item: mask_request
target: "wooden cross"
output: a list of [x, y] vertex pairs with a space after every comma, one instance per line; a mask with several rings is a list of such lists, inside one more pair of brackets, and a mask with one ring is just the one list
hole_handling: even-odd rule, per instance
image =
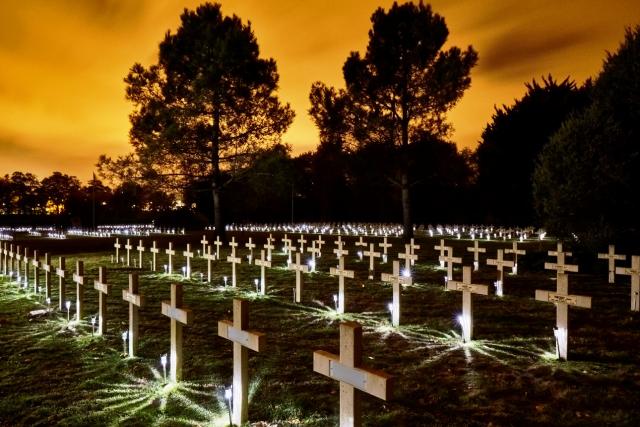
[[267, 260], [270, 261], [271, 261], [271, 254], [275, 247], [273, 244], [274, 239], [273, 239], [271, 233], [267, 239], [267, 243], [263, 246], [267, 251]]
[[138, 250], [139, 254], [139, 261], [138, 259], [139, 264], [139, 268], [143, 268], [143, 253], [145, 249], [145, 248], [143, 245], [143, 240], [139, 240], [139, 243], [137, 247], [135, 248]]
[[330, 276], [337, 276], [339, 280], [338, 305], [337, 312], [341, 314], [345, 312], [345, 302], [344, 281], [345, 277], [348, 278], [354, 278], [354, 270], [345, 270], [344, 265], [344, 257], [339, 257], [339, 265], [337, 268], [333, 267], [330, 268]]
[[382, 282], [391, 283], [393, 288], [392, 304], [391, 308], [392, 320], [392, 326], [398, 326], [400, 322], [401, 289], [401, 285], [412, 285], [412, 278], [409, 276], [401, 275], [400, 272], [399, 261], [393, 260], [393, 274], [382, 273], [381, 278]]
[[99, 300], [98, 305], [99, 309], [98, 324], [98, 335], [102, 335], [106, 334], [107, 328], [107, 296], [109, 292], [111, 285], [107, 284], [107, 280], [106, 267], [99, 267], [98, 279], [94, 281], [94, 289], [98, 290]]
[[23, 263], [24, 273], [25, 283], [29, 282], [28, 281], [29, 273], [29, 250], [28, 248], [24, 248], [24, 255], [22, 259]]
[[291, 246], [292, 240], [288, 238], [287, 234], [285, 234], [283, 239], [281, 239], [281, 240], [284, 245], [284, 253], [289, 252], [289, 260], [291, 260], [290, 255], [290, 249], [289, 249]]
[[115, 258], [117, 264], [119, 261], [119, 251], [121, 247], [121, 245], [118, 238], [116, 238], [116, 240], [113, 246], [114, 246], [115, 250]]
[[[322, 247], [323, 246], [325, 242], [320, 234], [318, 234], [318, 238], [316, 240], [318, 244], [318, 250], [321, 251]], [[321, 257], [321, 252], [319, 252], [318, 257]]]
[[474, 267], [474, 271], [477, 271], [479, 268], [479, 253], [486, 253], [486, 248], [480, 248], [479, 246], [479, 242], [478, 240], [474, 240], [474, 246], [472, 247], [467, 247], [467, 251], [469, 252], [473, 252], [474, 256], [474, 260], [473, 263]]
[[458, 264], [462, 263], [461, 257], [453, 257], [453, 247], [445, 247], [447, 255], [439, 258], [439, 261], [446, 263], [447, 270], [447, 274], [445, 277], [445, 290], [447, 285], [448, 281], [452, 280], [453, 276], [453, 268], [454, 264], [458, 263]]
[[16, 275], [20, 275], [20, 261], [22, 258], [21, 249], [19, 245], [16, 245], [15, 259], [15, 263], [14, 268], [15, 266]]
[[295, 300], [296, 304], [301, 302], [301, 297], [303, 284], [302, 275], [301, 273], [306, 273], [310, 270], [306, 264], [302, 264], [300, 260], [300, 255], [299, 251], [296, 255], [296, 263], [289, 264], [288, 269], [296, 271], [296, 277]]
[[[414, 255], [415, 255], [415, 251], [420, 249], [422, 247], [419, 245], [415, 244], [414, 239], [415, 238], [411, 238], [410, 241], [409, 245], [411, 250], [411, 254]], [[413, 265], [415, 260], [412, 260], [411, 263]]]
[[355, 246], [359, 247], [363, 247], [365, 248], [367, 247], [367, 243], [363, 241], [363, 237], [361, 236], [359, 236], [359, 240], [355, 242]]
[[14, 260], [15, 254], [13, 251], [13, 244], [10, 244], [9, 255], [10, 261], [10, 265], [9, 269], [11, 273], [12, 272], [15, 270]]
[[261, 289], [261, 294], [264, 295], [266, 294], [266, 286], [265, 267], [271, 268], [271, 261], [265, 258], [265, 251], [261, 249], [261, 255], [260, 259], [255, 259], [254, 264], [261, 267], [261, 277], [260, 281]]
[[548, 251], [548, 255], [557, 257], [561, 254], [564, 254], [564, 256], [572, 256], [572, 253], [570, 252], [563, 252], [563, 244], [562, 242], [558, 242], [557, 245], [557, 250], [555, 251]]
[[631, 311], [640, 311], [640, 256], [633, 255], [631, 260], [632, 264], [630, 268], [620, 267], [616, 267], [616, 273], [623, 275], [631, 275]]
[[342, 322], [340, 326], [340, 354], [336, 355], [322, 350], [314, 351], [313, 356], [313, 365], [314, 371], [340, 382], [340, 404], [339, 427], [361, 427], [360, 393], [363, 392], [385, 400], [391, 397], [393, 384], [391, 376], [383, 372], [367, 368], [362, 366], [362, 327], [356, 322]]
[[206, 251], [207, 246], [209, 242], [207, 241], [206, 236], [207, 235], [203, 235], [202, 239], [200, 242], [202, 245], [202, 257], [204, 258]]
[[248, 243], [245, 244], [245, 248], [246, 247], [249, 249], [250, 253], [248, 256], [249, 265], [250, 263], [251, 265], [253, 258], [253, 250], [256, 246], [257, 245], [252, 242], [252, 238], [250, 236], [249, 239]]
[[231, 242], [229, 243], [229, 247], [230, 245], [232, 249], [231, 251], [231, 255], [227, 257], [227, 262], [230, 262], [232, 265], [232, 287], [236, 287], [236, 264], [240, 264], [241, 262], [241, 258], [237, 257], [236, 258], [235, 249], [238, 245], [235, 241], [235, 237], [233, 237]]
[[445, 244], [445, 243], [444, 239], [440, 239], [440, 244], [435, 246], [434, 247], [435, 250], [439, 250], [439, 256], [440, 268], [444, 268], [445, 267], [445, 263], [443, 259], [445, 257], [445, 253], [448, 247]]
[[591, 297], [568, 294], [568, 276], [564, 273], [558, 273], [557, 282], [557, 289], [555, 293], [543, 290], [536, 290], [535, 299], [539, 301], [550, 302], [556, 304], [556, 329], [553, 331], [556, 339], [556, 355], [561, 360], [567, 360], [568, 346], [568, 307], [573, 306], [587, 308], [591, 308]]
[[513, 267], [513, 261], [508, 261], [503, 259], [503, 249], [498, 249], [496, 259], [487, 259], [487, 265], [491, 265], [496, 266], [498, 273], [498, 278], [495, 283], [496, 291], [496, 296], [503, 296], [503, 289], [504, 267]]
[[379, 243], [378, 246], [380, 246], [383, 250], [382, 262], [385, 263], [386, 263], [387, 259], [387, 250], [392, 247], [392, 244], [388, 243], [387, 242], [387, 238], [386, 235], [383, 239], [383, 243]]
[[65, 280], [66, 276], [65, 265], [65, 257], [59, 257], [59, 265], [55, 272], [58, 277], [59, 285], [59, 310], [61, 311], [65, 308], [66, 288]]
[[473, 337], [473, 322], [472, 299], [472, 294], [488, 295], [488, 289], [487, 285], [471, 284], [471, 266], [463, 266], [463, 278], [461, 282], [451, 280], [447, 282], [447, 290], [462, 291], [462, 314], [459, 320], [462, 326], [463, 340], [466, 344], [471, 341]]
[[173, 247], [172, 242], [169, 242], [169, 247], [165, 252], [168, 256], [168, 274], [172, 274], [173, 273], [173, 269], [172, 256], [176, 254], [175, 250], [173, 250]]
[[348, 251], [343, 249], [343, 246], [344, 242], [342, 241], [340, 236], [339, 236], [337, 241], [333, 242], [339, 247], [337, 248], [332, 251], [336, 254], [337, 258], [341, 258], [350, 253]]
[[158, 253], [160, 252], [160, 247], [159, 249], [156, 245], [156, 241], [153, 241], [152, 248], [151, 246], [150, 251], [152, 254], [152, 271], [154, 271], [155, 272], [157, 268], [156, 258]]
[[170, 360], [170, 380], [173, 382], [181, 381], [182, 377], [183, 351], [182, 353], [183, 341], [183, 336], [182, 325], [189, 325], [192, 321], [192, 310], [182, 307], [183, 303], [183, 292], [181, 284], [171, 283], [171, 301], [162, 301], [162, 314], [171, 319]]
[[186, 278], [191, 278], [191, 260], [194, 256], [194, 254], [191, 250], [191, 246], [192, 245], [188, 244], [187, 245], [186, 251], [183, 251], [183, 255], [186, 259]]
[[569, 256], [572, 254], [568, 252], [562, 252], [561, 242], [559, 245], [558, 251], [548, 251], [549, 255], [556, 256], [558, 261], [555, 263], [545, 263], [543, 268], [551, 270], [556, 270], [558, 276], [567, 272], [578, 272], [578, 266], [576, 265], [565, 264], [565, 256]]
[[609, 284], [615, 284], [615, 275], [616, 271], [615, 262], [617, 260], [626, 260], [626, 255], [616, 254], [615, 251], [615, 245], [608, 245], [608, 253], [598, 253], [597, 255], [598, 259], [608, 259], [608, 266], [609, 270], [608, 281]]
[[363, 252], [363, 255], [369, 257], [369, 278], [371, 281], [374, 277], [373, 275], [374, 269], [374, 258], [378, 258], [382, 257], [380, 252], [375, 252], [374, 247], [376, 246], [372, 243], [370, 243], [369, 246], [369, 250]]
[[207, 245], [207, 251], [203, 256], [204, 258], [207, 262], [207, 280], [210, 284], [212, 280], [212, 263], [215, 259], [215, 254], [212, 254], [212, 249], [211, 245]]
[[51, 265], [50, 254], [45, 252], [44, 261], [42, 264], [42, 268], [45, 273], [45, 298], [50, 300], [51, 296], [51, 273], [54, 267]]
[[311, 253], [312, 260], [311, 265], [311, 272], [315, 272], [316, 270], [316, 256], [320, 257], [321, 252], [319, 248], [316, 247], [316, 240], [312, 240], [311, 242], [311, 246], [307, 248], [307, 252]]
[[405, 268], [407, 272], [410, 272], [412, 263], [418, 258], [417, 255], [412, 254], [411, 249], [409, 244], [405, 244], [405, 252], [403, 253], [399, 253], [397, 258], [405, 260]]
[[139, 294], [138, 276], [135, 272], [129, 275], [129, 288], [122, 290], [122, 300], [129, 302], [129, 326], [128, 337], [129, 341], [128, 345], [129, 349], [128, 354], [129, 357], [135, 357], [137, 351], [139, 331], [139, 308], [143, 306], [145, 301], [144, 296]]
[[215, 239], [214, 244], [216, 247], [216, 259], [220, 259], [219, 251], [220, 249], [220, 245], [221, 247], [223, 243], [220, 239], [219, 236], [220, 235], [216, 236], [216, 241]]
[[83, 315], [84, 285], [84, 268], [83, 261], [77, 260], [76, 263], [76, 272], [73, 274], [72, 279], [76, 284], [76, 297], [77, 299], [76, 304], [76, 320], [79, 322]]
[[37, 250], [34, 250], [33, 257], [31, 264], [34, 268], [33, 267], [34, 273], [34, 293], [38, 293], [39, 291], [39, 270], [41, 266], [41, 262], [40, 262]]
[[299, 244], [300, 252], [303, 253], [304, 253], [304, 246], [307, 241], [301, 233], [299, 240], [298, 238], [297, 241]]
[[505, 249], [504, 253], [507, 254], [513, 253], [514, 255], [514, 265], [512, 268], [512, 273], [517, 276], [518, 266], [518, 255], [525, 255], [527, 251], [519, 249], [518, 248], [518, 242], [513, 240], [512, 244], [512, 248], [509, 249]]
[[263, 351], [266, 344], [266, 335], [263, 333], [249, 330], [249, 321], [248, 302], [244, 300], [233, 299], [233, 322], [226, 320], [220, 320], [218, 323], [218, 336], [229, 340], [233, 342], [233, 372], [232, 401], [233, 414], [232, 421], [234, 425], [242, 426], [248, 421], [248, 388], [249, 384], [248, 367], [248, 349], [258, 352]]
[[130, 265], [130, 252], [133, 248], [133, 245], [130, 244], [130, 239], [127, 239], [127, 241], [124, 247], [125, 247], [127, 253], [126, 256], [126, 266], [129, 267]]

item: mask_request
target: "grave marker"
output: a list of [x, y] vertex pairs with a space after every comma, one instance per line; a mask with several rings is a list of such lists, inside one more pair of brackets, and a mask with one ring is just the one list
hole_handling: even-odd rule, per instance
[[39, 291], [39, 284], [40, 286], [39, 277], [39, 270], [41, 266], [41, 262], [40, 262], [37, 250], [34, 250], [33, 257], [31, 264], [33, 266], [34, 278], [34, 293], [38, 293]]
[[383, 239], [383, 243], [379, 243], [378, 246], [380, 246], [383, 250], [382, 263], [386, 263], [387, 261], [387, 250], [392, 247], [392, 244], [388, 243], [387, 244], [387, 239], [386, 235]]
[[435, 250], [439, 250], [439, 257], [438, 257], [440, 264], [440, 268], [444, 268], [445, 267], [445, 263], [443, 259], [445, 256], [446, 249], [448, 248], [445, 244], [445, 243], [444, 239], [440, 239], [440, 244], [435, 246], [434, 247]]
[[333, 243], [339, 247], [337, 248], [332, 251], [336, 254], [337, 258], [341, 258], [350, 253], [348, 251], [343, 249], [344, 242], [341, 240], [341, 236], [338, 236], [338, 240]]
[[250, 253], [248, 256], [248, 260], [249, 264], [251, 264], [253, 260], [253, 250], [256, 246], [257, 245], [252, 242], [252, 238], [250, 236], [249, 239], [248, 243], [245, 244], [245, 248], [246, 247], [249, 249]]
[[116, 240], [113, 246], [114, 246], [115, 250], [115, 258], [117, 264], [119, 261], [119, 251], [121, 247], [121, 245], [118, 238], [116, 238]]
[[562, 244], [558, 243], [558, 251], [549, 251], [548, 254], [557, 257], [556, 263], [549, 263], [545, 262], [544, 267], [546, 269], [552, 270], [556, 270], [558, 276], [567, 272], [578, 272], [578, 266], [576, 265], [565, 264], [565, 256], [571, 256], [571, 252], [562, 252]]
[[65, 310], [66, 292], [66, 287], [65, 280], [66, 276], [65, 265], [65, 257], [59, 257], [59, 265], [55, 272], [58, 277], [59, 285], [59, 311]]
[[[422, 247], [419, 245], [415, 244], [414, 239], [415, 238], [411, 238], [410, 241], [409, 245], [411, 250], [411, 254], [414, 255], [415, 255], [415, 251], [420, 249]], [[416, 255], [416, 259], [411, 261], [411, 265], [413, 265], [417, 259], [417, 257]]]
[[157, 254], [161, 251], [159, 250], [161, 249], [156, 246], [156, 241], [153, 241], [152, 248], [151, 246], [150, 251], [152, 254], [152, 271], [156, 272], [157, 266]]
[[176, 253], [174, 249], [173, 248], [172, 242], [169, 242], [169, 247], [165, 252], [168, 256], [168, 274], [173, 274], [173, 265], [172, 258]]
[[411, 266], [413, 262], [417, 260], [417, 255], [412, 254], [411, 248], [409, 244], [405, 244], [405, 252], [403, 253], [399, 253], [397, 258], [405, 260], [405, 269], [410, 275], [411, 270]]
[[617, 260], [622, 260], [622, 261], [626, 260], [626, 255], [616, 254], [615, 251], [615, 245], [608, 245], [608, 253], [598, 253], [597, 255], [598, 259], [604, 259], [608, 260], [608, 270], [609, 268], [608, 283], [613, 285], [615, 282], [615, 275], [616, 271], [615, 262]]
[[461, 264], [462, 262], [461, 257], [453, 257], [453, 247], [445, 247], [447, 255], [438, 259], [440, 260], [438, 261], [446, 263], [447, 273], [445, 277], [445, 291], [447, 288], [447, 284], [453, 277], [453, 268], [454, 264]]
[[130, 244], [130, 239], [127, 239], [127, 241], [124, 247], [125, 247], [126, 251], [126, 266], [129, 267], [130, 267], [130, 253], [133, 248], [133, 245]]
[[323, 246], [325, 242], [322, 238], [322, 235], [318, 234], [318, 239], [317, 237], [316, 241], [318, 244], [318, 250], [320, 251], [318, 255], [318, 257], [321, 257], [321, 253], [322, 247]]
[[374, 275], [374, 258], [378, 258], [382, 257], [380, 252], [375, 252], [373, 243], [369, 243], [369, 250], [363, 252], [363, 255], [369, 257], [369, 279], [373, 281]]
[[474, 240], [474, 246], [472, 247], [467, 247], [467, 251], [469, 252], [473, 252], [474, 256], [474, 260], [473, 263], [474, 267], [474, 271], [477, 271], [479, 268], [479, 253], [486, 253], [486, 248], [483, 248], [479, 247], [479, 242], [478, 240]]
[[631, 275], [631, 311], [640, 311], [640, 256], [633, 255], [631, 258], [632, 263], [630, 268], [620, 267], [616, 267], [616, 273], [623, 275]]
[[227, 262], [230, 262], [232, 265], [232, 287], [236, 287], [236, 264], [240, 264], [241, 262], [241, 258], [237, 257], [236, 258], [235, 249], [238, 245], [235, 241], [235, 237], [232, 237], [232, 242], [229, 243], [229, 247], [230, 245], [232, 249], [231, 251], [231, 255], [227, 257]]
[[183, 307], [183, 292], [181, 284], [171, 283], [171, 301], [162, 301], [162, 314], [170, 318], [171, 327], [170, 350], [170, 381], [175, 382], [180, 381], [182, 377], [183, 351], [182, 353], [183, 341], [183, 325], [189, 325], [192, 321], [192, 310]]
[[143, 306], [145, 301], [144, 296], [139, 294], [138, 274], [133, 273], [129, 275], [129, 288], [122, 290], [122, 300], [129, 302], [129, 327], [128, 336], [129, 342], [128, 357], [135, 357], [137, 351], [139, 331], [139, 308]]
[[321, 252], [319, 248], [316, 247], [316, 240], [312, 240], [311, 242], [311, 246], [307, 248], [307, 251], [311, 253], [312, 260], [311, 261], [311, 272], [315, 273], [316, 271], [316, 256], [320, 257]]
[[357, 427], [361, 426], [360, 391], [370, 394], [384, 400], [391, 398], [392, 388], [392, 377], [386, 373], [362, 367], [362, 328], [357, 322], [342, 322], [340, 326], [340, 354], [336, 355], [322, 350], [314, 351], [313, 356], [313, 367], [314, 371], [340, 382], [340, 408], [339, 423], [340, 427]]
[[99, 313], [98, 318], [98, 335], [105, 335], [107, 330], [107, 298], [111, 285], [107, 283], [107, 279], [106, 268], [100, 265], [98, 275], [98, 279], [94, 281], [94, 287], [98, 292], [99, 299], [98, 300]]
[[487, 259], [487, 265], [496, 266], [498, 273], [498, 279], [495, 283], [496, 291], [496, 296], [503, 296], [503, 287], [504, 267], [513, 267], [513, 261], [508, 261], [503, 259], [503, 249], [498, 249], [496, 259]]
[[50, 299], [52, 294], [51, 293], [51, 274], [52, 270], [54, 270], [51, 264], [50, 255], [49, 253], [45, 253], [44, 260], [42, 264], [42, 268], [45, 272], [44, 277], [45, 275], [45, 299]]
[[220, 253], [219, 255], [220, 245], [221, 247], [223, 243], [220, 239], [218, 234], [216, 237], [216, 241], [215, 239], [214, 244], [216, 247], [216, 259], [220, 259]]
[[206, 238], [206, 235], [203, 235], [202, 239], [200, 242], [202, 245], [202, 257], [204, 257], [208, 243], [209, 243]]
[[137, 247], [135, 248], [138, 250], [139, 256], [138, 264], [139, 268], [143, 269], [143, 255], [145, 248], [143, 245], [143, 240], [139, 240], [139, 243]]
[[270, 261], [271, 261], [272, 250], [276, 249], [275, 248], [275, 246], [273, 244], [274, 238], [273, 240], [271, 233], [267, 239], [267, 243], [263, 246], [267, 251], [267, 260]]
[[463, 340], [466, 344], [471, 341], [473, 337], [473, 321], [472, 298], [472, 294], [488, 295], [488, 289], [487, 285], [471, 284], [471, 267], [467, 266], [463, 266], [463, 278], [461, 282], [451, 280], [447, 282], [447, 290], [462, 291], [462, 314], [459, 320], [461, 324], [463, 333]]
[[77, 260], [76, 263], [76, 271], [72, 277], [73, 282], [76, 283], [76, 320], [80, 321], [83, 315], [84, 285], [84, 268], [83, 261]]
[[399, 261], [393, 260], [393, 274], [382, 273], [381, 278], [382, 282], [391, 283], [393, 291], [391, 312], [392, 316], [392, 325], [397, 327], [400, 323], [401, 311], [401, 285], [412, 285], [412, 277], [401, 275], [400, 272]]
[[337, 268], [333, 267], [330, 268], [330, 276], [337, 276], [339, 280], [338, 305], [337, 312], [342, 315], [345, 311], [345, 305], [344, 278], [354, 278], [354, 270], [345, 270], [344, 265], [344, 257], [339, 257], [339, 264]]
[[302, 253], [306, 252], [304, 250], [304, 246], [307, 241], [301, 233], [299, 240], [298, 238], [297, 241], [299, 244], [300, 252]]
[[233, 410], [233, 423], [238, 426], [243, 425], [248, 421], [248, 388], [249, 384], [248, 367], [248, 349], [258, 352], [263, 351], [266, 343], [266, 337], [264, 333], [249, 330], [249, 323], [248, 302], [244, 300], [233, 299], [233, 322], [226, 320], [222, 320], [218, 322], [218, 336], [229, 340], [233, 342], [233, 379], [232, 394], [233, 402], [232, 406]]
[[513, 253], [514, 255], [514, 265], [512, 268], [512, 273], [517, 276], [518, 268], [518, 255], [526, 255], [526, 251], [524, 250], [518, 249], [518, 242], [513, 240], [512, 244], [512, 248], [508, 249], [505, 249], [505, 254], [508, 254]]
[[212, 280], [212, 262], [216, 259], [214, 254], [211, 253], [212, 248], [210, 244], [208, 247], [207, 245], [207, 253], [203, 255], [204, 258], [207, 262], [207, 280], [210, 284]]
[[194, 254], [191, 250], [191, 245], [187, 243], [186, 251], [183, 251], [183, 255], [186, 259], [186, 278], [190, 279], [191, 277], [191, 260], [194, 256]]
[[259, 265], [261, 269], [261, 277], [260, 281], [261, 289], [261, 294], [264, 295], [266, 294], [266, 286], [265, 267], [271, 268], [271, 261], [265, 258], [265, 254], [264, 250], [261, 250], [261, 254], [260, 259], [257, 259], [254, 261], [255, 265]]
[[309, 271], [307, 265], [301, 263], [300, 253], [296, 253], [296, 263], [289, 264], [288, 269], [296, 271], [296, 274], [295, 303], [301, 303], [303, 282], [302, 277], [302, 272], [306, 273]]

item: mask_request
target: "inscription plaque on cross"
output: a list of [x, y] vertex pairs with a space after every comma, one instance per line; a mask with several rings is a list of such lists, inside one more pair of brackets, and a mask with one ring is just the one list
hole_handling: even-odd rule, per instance
[[471, 341], [473, 337], [473, 321], [472, 298], [472, 294], [488, 295], [488, 289], [487, 285], [471, 284], [471, 266], [463, 266], [463, 277], [462, 281], [456, 281], [452, 280], [448, 281], [447, 286], [448, 290], [461, 291], [462, 293], [462, 314], [459, 320], [462, 327], [463, 336], [463, 340], [466, 344]]
[[382, 282], [391, 283], [393, 288], [391, 312], [392, 316], [392, 325], [397, 327], [400, 323], [401, 311], [401, 285], [412, 285], [412, 278], [409, 276], [401, 275], [400, 272], [399, 261], [395, 260], [393, 262], [393, 274], [382, 273], [381, 278]]
[[340, 398], [339, 427], [360, 427], [361, 423], [360, 393], [364, 392], [384, 400], [390, 399], [392, 392], [392, 377], [383, 372], [367, 368], [362, 366], [362, 327], [356, 322], [342, 322], [340, 326], [340, 354], [336, 355], [322, 350], [313, 351], [313, 367], [314, 371], [340, 382]]
[[65, 257], [59, 257], [59, 263], [58, 267], [55, 272], [58, 277], [59, 291], [59, 301], [58, 308], [60, 312], [65, 308], [66, 296], [66, 285], [65, 280], [66, 276], [65, 263]]
[[479, 253], [486, 253], [486, 248], [483, 248], [479, 247], [479, 242], [478, 240], [474, 240], [474, 246], [472, 247], [467, 247], [467, 251], [469, 252], [473, 252], [474, 256], [474, 260], [473, 263], [474, 267], [474, 271], [477, 271], [479, 268]]
[[227, 258], [227, 262], [231, 263], [232, 267], [232, 287], [236, 287], [236, 264], [240, 264], [241, 262], [241, 258], [237, 257], [235, 251], [235, 250], [238, 245], [239, 244], [235, 242], [235, 237], [232, 237], [232, 242], [229, 243], [229, 245], [232, 249], [231, 248], [231, 253]]
[[151, 268], [153, 272], [155, 272], [157, 268], [157, 254], [161, 251], [159, 250], [161, 249], [156, 246], [156, 241], [152, 241], [152, 248], [151, 246], [150, 251], [152, 255], [152, 264]]
[[182, 380], [183, 350], [183, 325], [189, 325], [192, 321], [192, 310], [182, 307], [183, 301], [183, 292], [181, 284], [171, 283], [171, 301], [162, 301], [162, 314], [170, 318], [171, 327], [170, 350], [170, 381], [175, 382]]
[[370, 242], [369, 246], [369, 250], [363, 252], [363, 255], [369, 257], [369, 274], [368, 278], [371, 280], [375, 279], [374, 278], [374, 260], [375, 258], [379, 258], [381, 257], [381, 253], [374, 250], [374, 244]]
[[556, 329], [553, 331], [556, 339], [556, 355], [561, 360], [567, 360], [568, 348], [568, 307], [573, 306], [585, 308], [591, 308], [591, 297], [576, 295], [570, 295], [568, 292], [568, 275], [564, 273], [558, 273], [557, 282], [557, 288], [556, 292], [552, 292], [543, 290], [536, 290], [535, 299], [539, 301], [550, 302], [556, 304]]
[[615, 261], [618, 260], [622, 260], [622, 261], [626, 260], [626, 255], [618, 254], [615, 253], [615, 245], [608, 245], [608, 253], [598, 253], [597, 255], [598, 259], [604, 259], [608, 260], [608, 269], [609, 273], [608, 278], [608, 284], [615, 284], [615, 276], [616, 270]]
[[94, 287], [98, 292], [98, 306], [99, 310], [98, 317], [98, 335], [102, 335], [106, 334], [107, 328], [107, 296], [110, 290], [111, 285], [107, 283], [107, 279], [106, 268], [101, 266], [98, 273], [98, 279], [94, 281]]
[[298, 251], [296, 254], [296, 263], [289, 264], [288, 269], [296, 271], [295, 303], [300, 303], [302, 298], [303, 283], [302, 274], [303, 272], [306, 273], [309, 271], [306, 264], [301, 263], [301, 255]]
[[354, 270], [345, 270], [344, 263], [344, 257], [339, 257], [339, 264], [337, 268], [333, 267], [330, 268], [330, 275], [336, 277], [337, 275], [339, 282], [339, 286], [338, 299], [337, 304], [338, 302], [337, 312], [341, 314], [345, 313], [345, 283], [344, 278], [354, 278]]
[[76, 263], [76, 270], [72, 277], [73, 282], [76, 283], [76, 320], [80, 321], [83, 315], [84, 305], [84, 266], [83, 261], [77, 260]]
[[248, 349], [258, 352], [263, 351], [266, 344], [266, 335], [260, 332], [249, 330], [249, 317], [248, 302], [244, 300], [233, 299], [233, 322], [226, 320], [220, 320], [218, 323], [218, 336], [229, 340], [233, 342], [233, 364], [232, 409], [233, 413], [232, 420], [234, 424], [240, 426], [245, 424], [248, 419], [248, 388], [249, 384], [248, 367]]
[[271, 268], [271, 261], [265, 258], [265, 251], [261, 250], [260, 259], [255, 259], [254, 264], [260, 266], [261, 271], [260, 288], [261, 289], [260, 293], [265, 296], [266, 292], [266, 284], [265, 267]]
[[173, 248], [172, 242], [169, 242], [169, 247], [165, 252], [168, 256], [168, 274], [173, 274], [173, 265], [172, 258], [176, 253], [176, 252]]
[[126, 266], [129, 267], [130, 265], [131, 260], [130, 257], [130, 253], [133, 248], [133, 245], [130, 244], [130, 239], [127, 239], [127, 241], [124, 247], [125, 247], [126, 251]]
[[495, 283], [496, 291], [496, 296], [503, 296], [504, 272], [504, 267], [513, 267], [513, 261], [509, 260], [508, 261], [503, 259], [503, 249], [498, 249], [496, 259], [487, 259], [487, 265], [496, 266], [498, 274], [498, 278]]
[[191, 277], [191, 260], [194, 256], [194, 252], [191, 251], [191, 245], [187, 243], [186, 251], [183, 251], [183, 255], [186, 259], [186, 278], [190, 279]]
[[133, 273], [129, 275], [129, 284], [128, 289], [122, 289], [122, 300], [129, 302], [129, 326], [128, 337], [129, 341], [128, 346], [128, 357], [135, 357], [137, 351], [139, 332], [139, 308], [143, 306], [145, 301], [144, 296], [139, 294], [138, 274]]
[[513, 240], [512, 244], [512, 248], [508, 248], [504, 250], [505, 254], [514, 254], [514, 264], [512, 268], [512, 273], [517, 276], [518, 268], [518, 255], [526, 255], [526, 251], [521, 249], [518, 249], [518, 242]]
[[640, 256], [633, 255], [631, 261], [631, 268], [621, 267], [616, 267], [616, 273], [618, 274], [631, 276], [631, 311], [640, 311]]

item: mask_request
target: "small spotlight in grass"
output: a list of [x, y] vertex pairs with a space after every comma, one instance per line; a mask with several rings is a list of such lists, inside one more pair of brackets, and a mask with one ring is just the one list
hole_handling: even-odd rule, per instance
[[124, 331], [121, 335], [123, 342], [123, 354], [127, 355], [127, 347], [128, 331]]
[[46, 300], [47, 307], [47, 311], [50, 311], [50, 308], [51, 298], [47, 297]]
[[309, 262], [308, 260], [308, 265], [311, 272], [315, 272], [315, 270], [316, 264], [314, 260], [310, 260]]
[[406, 269], [403, 269], [402, 273], [403, 277], [411, 277], [411, 271], [409, 269], [405, 268]]
[[461, 325], [463, 342], [468, 344], [471, 340], [470, 333], [471, 320], [469, 316], [462, 314], [461, 314], [457, 316], [457, 320], [460, 325]]
[[168, 265], [164, 264], [163, 266], [164, 270], [164, 273], [167, 274], [168, 272]]
[[225, 403], [226, 401], [229, 417], [229, 421], [231, 426], [233, 425], [232, 418], [232, 399], [233, 395], [232, 391], [232, 387], [228, 387], [230, 388], [225, 388]]
[[494, 285], [496, 289], [496, 296], [501, 297], [503, 296], [503, 290], [502, 281], [498, 280], [494, 282]]
[[65, 303], [65, 306], [67, 310], [67, 322], [71, 321], [70, 320], [70, 311], [71, 303], [68, 299]]
[[357, 254], [357, 255], [359, 259], [359, 261], [362, 261], [363, 257], [363, 253], [362, 251], [358, 251]]
[[182, 273], [184, 278], [186, 278], [187, 277], [186, 272], [186, 266], [183, 266], [182, 269]]
[[259, 279], [255, 278], [257, 279], [254, 279], [254, 284], [256, 289], [256, 293], [259, 293], [259, 287], [260, 283]]
[[387, 254], [383, 254], [382, 257], [383, 263], [387, 263], [387, 258], [388, 258]]
[[95, 333], [96, 316], [92, 316], [90, 320], [91, 321], [92, 329], [92, 335], [96, 334]]
[[227, 285], [228, 278], [227, 276], [223, 276], [223, 280], [225, 288]]
[[337, 294], [333, 294], [333, 299], [336, 312], [338, 309], [338, 296]]
[[164, 381], [166, 382], [166, 371], [167, 359], [167, 355], [166, 353], [162, 355], [161, 356], [160, 360], [163, 370]]

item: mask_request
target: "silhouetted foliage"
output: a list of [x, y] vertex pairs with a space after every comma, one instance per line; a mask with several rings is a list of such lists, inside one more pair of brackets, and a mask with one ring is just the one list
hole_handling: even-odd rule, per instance
[[496, 109], [491, 121], [483, 131], [480, 143], [476, 149], [478, 198], [477, 205], [484, 214], [483, 222], [505, 224], [531, 224], [535, 220], [532, 192], [532, 176], [536, 161], [542, 149], [563, 122], [573, 112], [580, 111], [588, 104], [591, 85], [590, 81], [580, 88], [568, 78], [559, 83], [549, 76], [540, 85], [535, 79], [526, 85], [527, 91], [523, 97], [510, 106], [505, 105]]

